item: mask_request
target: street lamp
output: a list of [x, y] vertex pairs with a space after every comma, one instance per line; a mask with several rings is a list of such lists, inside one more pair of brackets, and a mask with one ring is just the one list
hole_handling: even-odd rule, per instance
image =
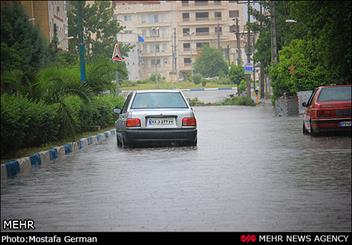
[[153, 27], [152, 30], [153, 30], [154, 40], [154, 56], [155, 72], [155, 77], [158, 88], [159, 87], [158, 80], [157, 71], [157, 67], [156, 52], [156, 42], [157, 32], [159, 31], [159, 27]]
[[190, 37], [190, 48], [191, 64], [191, 70], [192, 82], [193, 84], [193, 74], [194, 76], [193, 69], [193, 62], [192, 47], [192, 35], [193, 35], [196, 33], [189, 31], [188, 34]]

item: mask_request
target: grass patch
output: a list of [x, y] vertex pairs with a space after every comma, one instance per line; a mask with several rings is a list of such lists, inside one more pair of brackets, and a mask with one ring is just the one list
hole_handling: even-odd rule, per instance
[[112, 129], [112, 127], [107, 127], [109, 128], [102, 129], [98, 131], [85, 132], [77, 134], [78, 135], [73, 136], [57, 141], [50, 142], [37, 147], [31, 147], [20, 149], [14, 152], [1, 156], [1, 163], [3, 163], [8, 160], [21, 158], [24, 157], [29, 156], [35, 153], [42, 151], [48, 150], [54, 147], [73, 142], [77, 141], [81, 138], [85, 138], [102, 133], [108, 131]]

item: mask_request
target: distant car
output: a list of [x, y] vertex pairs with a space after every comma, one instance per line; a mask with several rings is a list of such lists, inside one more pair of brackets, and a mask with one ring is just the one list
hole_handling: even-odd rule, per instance
[[315, 89], [307, 102], [303, 102], [302, 106], [306, 107], [303, 118], [303, 134], [310, 134], [314, 136], [320, 133], [325, 132], [345, 131], [351, 133], [351, 124], [352, 118], [351, 107], [352, 109], [351, 100], [351, 85], [336, 85], [332, 86], [321, 86]]
[[117, 145], [120, 147], [133, 146], [142, 144], [167, 143], [174, 143], [193, 146], [197, 146], [197, 122], [193, 111], [182, 92], [178, 90], [147, 90], [145, 91], [134, 91], [129, 93], [122, 109], [115, 109], [114, 111], [119, 114], [116, 124], [116, 129]]

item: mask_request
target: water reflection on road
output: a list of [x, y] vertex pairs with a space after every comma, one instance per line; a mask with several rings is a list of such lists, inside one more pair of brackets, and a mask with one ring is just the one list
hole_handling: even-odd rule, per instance
[[12, 179], [1, 190], [1, 218], [33, 218], [39, 231], [242, 231], [246, 230], [263, 231], [351, 231], [351, 138], [334, 136], [313, 138], [302, 134], [302, 117], [274, 117], [270, 105], [253, 107], [230, 106], [214, 107], [195, 107], [199, 130], [197, 147], [140, 148], [123, 150], [116, 147], [116, 139], [111, 139], [104, 143], [86, 148], [61, 162], [54, 163], [35, 171], [29, 176]]

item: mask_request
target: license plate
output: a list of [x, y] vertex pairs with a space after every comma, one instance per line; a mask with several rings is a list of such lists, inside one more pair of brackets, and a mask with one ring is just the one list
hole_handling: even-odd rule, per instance
[[175, 125], [175, 118], [148, 118], [147, 121], [147, 127], [174, 127]]
[[339, 127], [351, 127], [351, 121], [341, 121], [343, 122], [339, 122]]

